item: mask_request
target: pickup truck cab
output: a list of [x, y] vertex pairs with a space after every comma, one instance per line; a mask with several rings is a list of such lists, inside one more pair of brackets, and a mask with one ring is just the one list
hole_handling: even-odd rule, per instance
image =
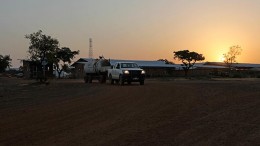
[[108, 78], [110, 83], [113, 84], [114, 84], [114, 80], [115, 81], [121, 85], [123, 85], [125, 81], [126, 82], [129, 84], [131, 84], [131, 82], [138, 82], [141, 84], [139, 85], [144, 85], [145, 75], [145, 71], [139, 67], [136, 63], [132, 62], [118, 62], [110, 69], [108, 69]]

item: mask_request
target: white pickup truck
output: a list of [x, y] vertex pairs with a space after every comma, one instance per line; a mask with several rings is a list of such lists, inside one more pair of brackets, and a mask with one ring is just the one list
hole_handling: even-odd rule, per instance
[[108, 69], [108, 78], [110, 83], [113, 84], [114, 84], [114, 80], [115, 81], [121, 85], [123, 85], [125, 81], [126, 82], [129, 84], [131, 84], [131, 82], [138, 82], [141, 84], [139, 85], [144, 85], [145, 75], [145, 71], [139, 67], [136, 63], [132, 62], [118, 62], [110, 69]]

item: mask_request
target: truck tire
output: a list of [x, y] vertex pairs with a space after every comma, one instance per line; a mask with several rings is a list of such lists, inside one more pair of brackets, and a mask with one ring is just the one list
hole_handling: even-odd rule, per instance
[[124, 81], [122, 75], [120, 75], [119, 78], [119, 83], [122, 87], [124, 85]]
[[109, 78], [109, 80], [110, 84], [114, 84], [114, 80], [112, 79], [112, 75], [110, 73]]
[[107, 78], [106, 74], [105, 76], [104, 74], [103, 76], [102, 80], [103, 78], [102, 83], [105, 83]]
[[84, 76], [84, 82], [87, 83], [88, 83], [88, 76]]
[[104, 75], [100, 75], [99, 78], [99, 83], [105, 83], [106, 79], [106, 76]]
[[92, 83], [92, 76], [90, 74], [88, 77], [88, 83]]

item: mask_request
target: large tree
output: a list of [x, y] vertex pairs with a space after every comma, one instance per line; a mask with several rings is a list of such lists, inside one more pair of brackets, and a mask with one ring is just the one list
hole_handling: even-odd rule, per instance
[[45, 64], [46, 66], [47, 62], [52, 63], [54, 62], [54, 59], [55, 53], [59, 46], [59, 43], [57, 39], [53, 38], [50, 36], [44, 34], [43, 35], [41, 30], [38, 31], [38, 32], [30, 34], [25, 35], [25, 38], [30, 40], [29, 51], [28, 51], [30, 56], [29, 56], [32, 61], [34, 61], [39, 62], [39, 63], [41, 67], [41, 74], [39, 74], [39, 78], [41, 82], [46, 80], [47, 79], [45, 75]]
[[5, 72], [5, 69], [11, 66], [11, 62], [12, 58], [11, 60], [10, 55], [4, 55], [6, 56], [0, 55], [0, 73], [3, 72]]
[[235, 63], [237, 63], [237, 59], [236, 61], [238, 55], [240, 55], [242, 51], [242, 48], [240, 46], [236, 45], [237, 46], [232, 46], [228, 49], [230, 50], [225, 54], [223, 54], [224, 59], [224, 63], [225, 63], [228, 68], [229, 66], [229, 69], [232, 69], [232, 65]]
[[189, 69], [194, 66], [194, 65], [197, 61], [201, 61], [205, 60], [205, 57], [203, 55], [196, 52], [191, 52], [188, 50], [183, 50], [179, 51], [175, 51], [173, 52], [174, 54], [174, 59], [177, 59], [183, 63], [182, 65], [185, 72], [185, 76], [187, 76]]
[[29, 52], [30, 58], [33, 61], [41, 61], [41, 62], [45, 59], [47, 59], [49, 61], [53, 61], [53, 57], [55, 52], [58, 48], [59, 46], [59, 42], [57, 39], [53, 38], [50, 36], [44, 35], [40, 29], [38, 32], [26, 35], [25, 34], [25, 38], [30, 40]]
[[55, 67], [58, 73], [60, 79], [60, 76], [62, 72], [62, 71], [66, 71], [72, 60], [75, 56], [79, 54], [79, 51], [71, 51], [71, 49], [67, 47], [64, 47], [60, 49], [57, 49], [55, 56], [56, 60], [54, 64], [55, 64]]

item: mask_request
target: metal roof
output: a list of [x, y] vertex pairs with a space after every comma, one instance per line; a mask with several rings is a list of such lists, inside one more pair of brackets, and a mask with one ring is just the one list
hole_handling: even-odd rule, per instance
[[[132, 60], [114, 59], [109, 59], [111, 64], [112, 65], [113, 65], [117, 62], [135, 62], [138, 66], [143, 67], [147, 67], [158, 68], [162, 67], [163, 68], [174, 68], [178, 70], [182, 70], [183, 68], [182, 64], [167, 64], [163, 61], [158, 61], [140, 60]], [[210, 64], [210, 62], [205, 62], [207, 63], [197, 63], [190, 69], [201, 68], [228, 68], [223, 64], [222, 66], [217, 64]], [[238, 64], [233, 64], [234, 67], [238, 67], [255, 68], [260, 68], [260, 64], [256, 64], [242, 63], [236, 63]], [[84, 63], [95, 59], [89, 58], [80, 58], [79, 60], [74, 63]]]
[[[114, 59], [108, 59], [110, 60], [110, 64], [113, 65], [118, 62], [133, 62], [137, 64], [138, 66], [143, 67], [152, 67], [157, 68], [161, 67], [168, 68], [175, 68], [179, 66], [180, 65], [171, 64], [167, 64], [163, 61], [156, 61], [140, 60], [130, 60]], [[80, 58], [79, 60], [73, 63], [73, 64], [77, 63], [81, 63], [83, 64], [90, 61], [95, 60], [91, 58]]]
[[256, 64], [242, 63], [239, 63], [231, 65], [235, 67], [239, 67], [252, 68], [260, 68], [260, 64]]
[[114, 59], [110, 59], [111, 66], [112, 65], [113, 65], [117, 62], [135, 62], [138, 66], [143, 67], [164, 67], [175, 68], [176, 66], [177, 65], [171, 64], [165, 64], [165, 62], [163, 61], [152, 61], [136, 60], [124, 60]]

